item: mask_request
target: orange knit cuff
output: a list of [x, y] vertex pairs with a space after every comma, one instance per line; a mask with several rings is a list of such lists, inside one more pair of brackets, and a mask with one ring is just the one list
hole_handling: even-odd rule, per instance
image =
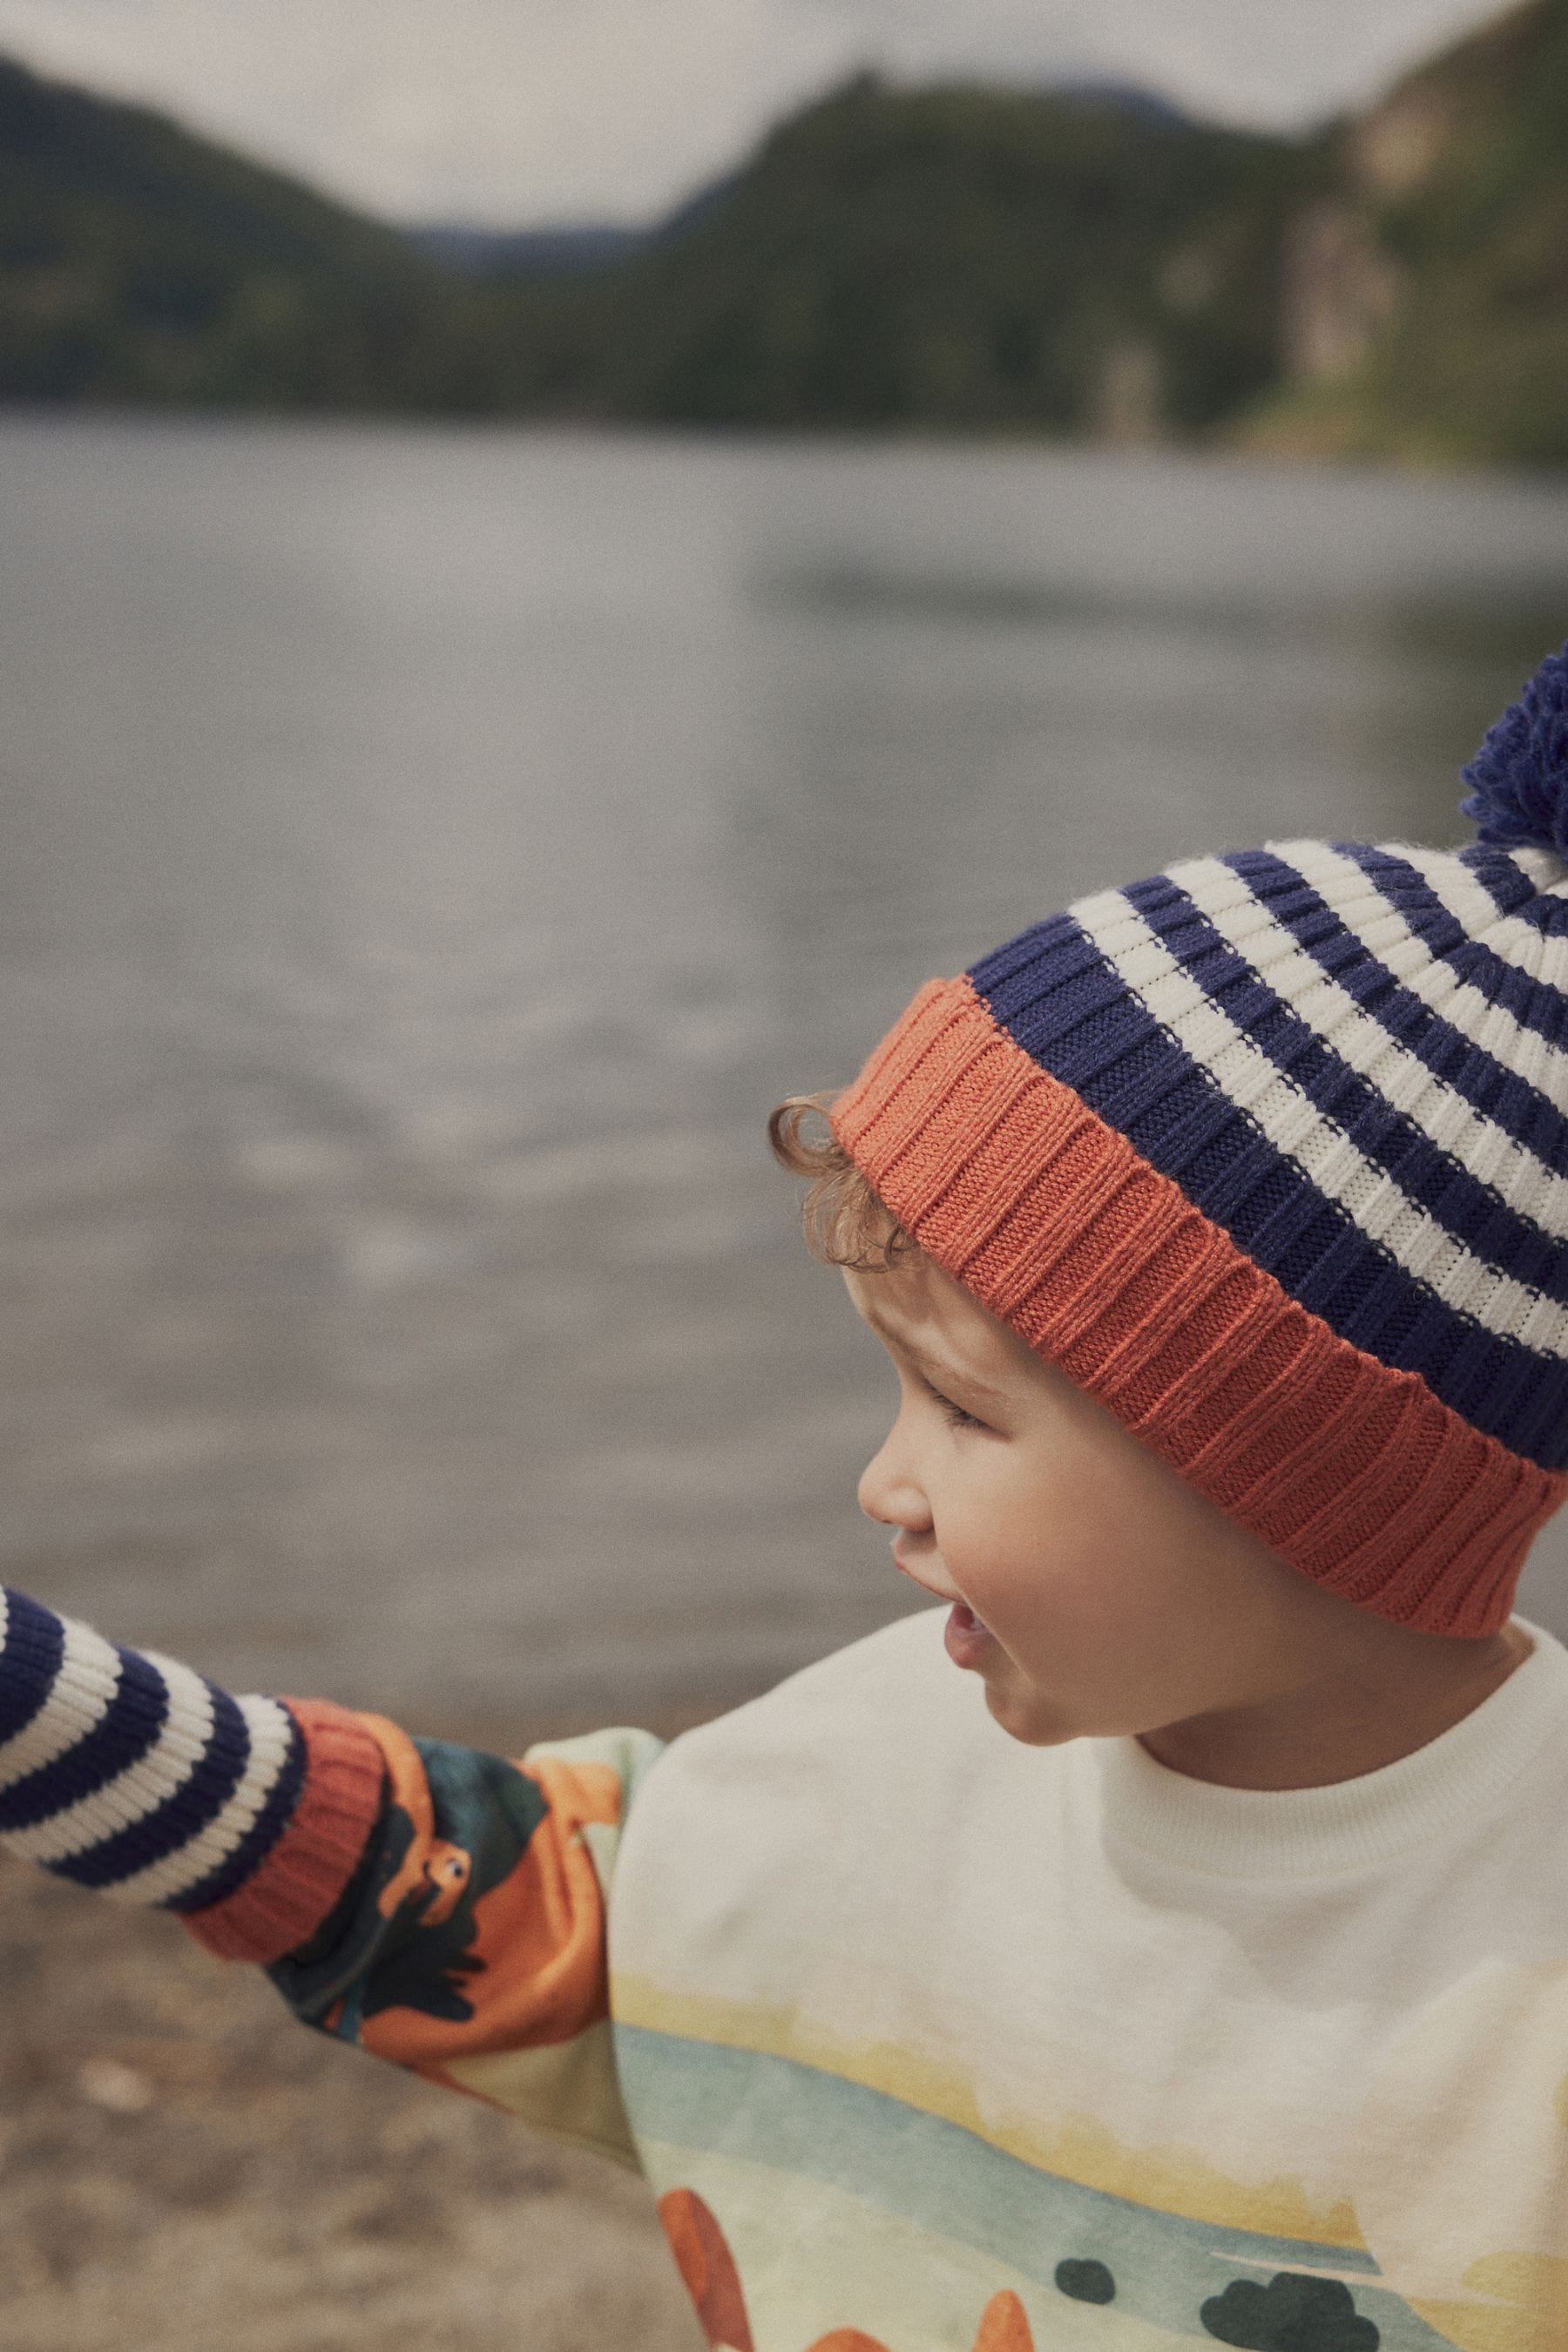
[[371, 1732], [356, 1715], [328, 1701], [285, 1699], [308, 1746], [305, 1775], [296, 1809], [281, 1836], [250, 1876], [225, 1900], [184, 1916], [184, 1924], [200, 1944], [221, 1958], [267, 1965], [306, 1943], [332, 1910], [354, 1874], [382, 1810], [384, 1767], [380, 1748]]

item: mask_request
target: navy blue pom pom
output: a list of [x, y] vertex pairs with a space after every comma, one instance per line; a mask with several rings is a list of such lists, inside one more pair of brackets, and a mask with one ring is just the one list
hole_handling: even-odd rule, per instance
[[1535, 845], [1568, 857], [1568, 648], [1546, 658], [1516, 701], [1490, 729], [1473, 761], [1462, 772], [1463, 780], [1473, 789], [1460, 805], [1461, 813], [1477, 822], [1480, 841], [1503, 845]]

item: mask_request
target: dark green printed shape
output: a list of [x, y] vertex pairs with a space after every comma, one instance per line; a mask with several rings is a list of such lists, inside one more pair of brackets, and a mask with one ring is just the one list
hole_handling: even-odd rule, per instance
[[1377, 2352], [1381, 2332], [1373, 2321], [1356, 2313], [1352, 2295], [1342, 2282], [1279, 2273], [1265, 2285], [1251, 2280], [1236, 2280], [1201, 2306], [1200, 2317], [1206, 2331], [1221, 2342], [1251, 2352]]
[[506, 1759], [443, 1741], [417, 1740], [432, 1798], [436, 1837], [467, 1854], [470, 1865], [462, 1893], [444, 1917], [426, 1923], [440, 1892], [433, 1883], [413, 1886], [389, 1919], [381, 1913], [380, 1897], [400, 1872], [416, 1837], [413, 1823], [402, 1806], [387, 1804], [357, 1875], [331, 1917], [310, 1945], [267, 1971], [297, 2015], [319, 2026], [340, 2000], [344, 2008], [332, 2031], [339, 2039], [354, 2040], [364, 2020], [392, 2007], [406, 2007], [458, 2023], [474, 2014], [465, 1986], [485, 1965], [477, 1951], [476, 1902], [513, 1873], [549, 1807], [538, 1784]]
[[1114, 2299], [1116, 2289], [1112, 2273], [1103, 2263], [1091, 2259], [1065, 2259], [1057, 2265], [1054, 2283], [1061, 2293], [1074, 2299], [1095, 2305], [1107, 2305]]

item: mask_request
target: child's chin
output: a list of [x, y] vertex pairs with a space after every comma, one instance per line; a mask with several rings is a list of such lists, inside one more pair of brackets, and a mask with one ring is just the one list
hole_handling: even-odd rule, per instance
[[986, 1706], [1000, 1727], [1018, 1743], [1042, 1747], [1063, 1744], [1080, 1735], [1076, 1727], [1067, 1723], [1037, 1695], [1020, 1691], [1001, 1677], [985, 1676], [984, 1685]]

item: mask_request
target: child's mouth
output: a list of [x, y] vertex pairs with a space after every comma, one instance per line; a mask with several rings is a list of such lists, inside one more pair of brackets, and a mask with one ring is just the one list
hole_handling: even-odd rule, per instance
[[976, 1667], [994, 1638], [986, 1626], [965, 1603], [953, 1604], [944, 1633], [944, 1645], [955, 1664], [965, 1668]]

